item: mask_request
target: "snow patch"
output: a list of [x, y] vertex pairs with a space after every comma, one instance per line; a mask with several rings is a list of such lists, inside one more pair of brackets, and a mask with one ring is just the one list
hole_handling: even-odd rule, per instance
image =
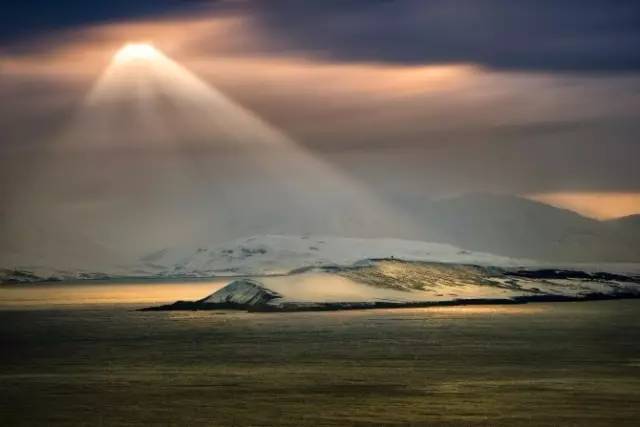
[[232, 282], [223, 288], [203, 299], [199, 302], [209, 304], [232, 304], [254, 306], [265, 304], [274, 299], [282, 297], [278, 293], [266, 288], [264, 285], [256, 281], [248, 279], [240, 279]]
[[286, 274], [294, 270], [307, 267], [350, 266], [372, 259], [390, 258], [411, 261], [425, 261], [504, 266], [520, 266], [534, 263], [532, 261], [510, 258], [479, 252], [468, 251], [446, 244], [397, 239], [373, 239], [324, 236], [307, 236], [263, 235], [235, 240], [223, 245], [193, 250], [180, 249], [175, 251], [168, 251], [153, 257], [154, 264], [161, 264], [166, 266], [168, 274], [178, 275], [199, 276], [265, 275]]

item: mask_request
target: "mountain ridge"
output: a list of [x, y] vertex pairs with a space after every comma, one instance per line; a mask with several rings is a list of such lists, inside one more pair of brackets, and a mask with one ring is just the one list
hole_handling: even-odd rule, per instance
[[[543, 263], [632, 263], [640, 261], [640, 214], [603, 221], [588, 218], [566, 209], [562, 209], [520, 197], [477, 193], [435, 200], [399, 201], [399, 205], [410, 206], [413, 213], [424, 219], [421, 233], [396, 238], [370, 237], [332, 237], [329, 232], [326, 239], [341, 239], [346, 246], [333, 248], [352, 262], [371, 258], [400, 257], [410, 255], [406, 253], [408, 247], [435, 245], [448, 245], [450, 254], [466, 251], [494, 256], [498, 258], [537, 260]], [[145, 254], [136, 259], [126, 260], [111, 256], [118, 251], [113, 248], [97, 251], [97, 246], [81, 236], [56, 227], [48, 232], [40, 226], [36, 230], [21, 234], [15, 231], [10, 237], [15, 240], [4, 246], [0, 268], [12, 272], [3, 275], [19, 278], [34, 274], [39, 277], [89, 278], [114, 276], [123, 277], [138, 277], [176, 274], [186, 275], [203, 270], [202, 266], [204, 254], [217, 247], [221, 252], [215, 269], [219, 275], [261, 274], [267, 271], [267, 263], [257, 270], [246, 267], [245, 263], [265, 258], [261, 252], [267, 248], [251, 245], [251, 240], [274, 235], [266, 232], [220, 244], [216, 242], [161, 249]], [[284, 273], [299, 268], [327, 265], [337, 261], [328, 254], [322, 254], [318, 243], [302, 242], [322, 235], [291, 236], [290, 247], [281, 247], [278, 259], [268, 260], [272, 269], [267, 272]], [[348, 245], [349, 240], [366, 239], [358, 246], [378, 245], [377, 249], [368, 251]], [[385, 239], [396, 244], [383, 250], [380, 246]], [[20, 229], [30, 230], [28, 226], [22, 225]], [[22, 235], [29, 237], [21, 242]], [[291, 243], [299, 238], [301, 242]]]
[[542, 261], [562, 262], [640, 262], [640, 246], [636, 237], [640, 232], [640, 224], [632, 218], [617, 222], [601, 221], [583, 216], [575, 212], [517, 196], [488, 194], [471, 194], [425, 202], [417, 211], [422, 211], [426, 231], [424, 238], [433, 241], [444, 242], [471, 250], [480, 250], [501, 255], [538, 259]]

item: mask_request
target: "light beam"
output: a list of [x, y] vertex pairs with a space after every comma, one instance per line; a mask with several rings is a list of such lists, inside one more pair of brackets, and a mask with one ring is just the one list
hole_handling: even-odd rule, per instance
[[[121, 247], [124, 240], [132, 248], [147, 240], [154, 248], [140, 248], [140, 252], [202, 238], [204, 245], [254, 234], [324, 234], [385, 237], [411, 234], [396, 229], [407, 229], [410, 222], [406, 215], [398, 213], [351, 177], [307, 149], [282, 131], [206, 82], [150, 44], [127, 44], [114, 55], [112, 61], [96, 82], [58, 148], [60, 153], [72, 154], [77, 159], [72, 168], [51, 165], [51, 185], [60, 189], [59, 199], [66, 193], [90, 193], [99, 203], [83, 208], [82, 219], [93, 218], [86, 226], [98, 241], [112, 241], [111, 247]], [[115, 223], [112, 218], [123, 213], [136, 213], [138, 218]], [[129, 242], [131, 236], [136, 236], [136, 243]]]
[[114, 56], [114, 62], [121, 63], [137, 60], [142, 61], [147, 61], [160, 58], [162, 55], [151, 43], [128, 43], [117, 52]]

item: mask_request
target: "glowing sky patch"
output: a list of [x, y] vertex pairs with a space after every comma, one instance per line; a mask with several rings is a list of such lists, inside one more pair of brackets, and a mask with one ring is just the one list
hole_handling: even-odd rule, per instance
[[161, 56], [160, 52], [150, 43], [128, 43], [117, 52], [114, 56], [115, 61], [120, 63], [128, 61], [135, 61], [133, 60], [146, 61], [153, 60]]
[[640, 213], [640, 193], [602, 192], [588, 192], [584, 193], [576, 192], [557, 192], [555, 193], [547, 193], [528, 195], [528, 198], [562, 208], [572, 210], [586, 216], [598, 219], [610, 219]]

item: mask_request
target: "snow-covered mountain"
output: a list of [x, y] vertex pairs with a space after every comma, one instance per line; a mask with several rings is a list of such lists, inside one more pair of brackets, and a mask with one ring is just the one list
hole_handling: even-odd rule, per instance
[[392, 258], [407, 260], [446, 262], [487, 265], [515, 266], [532, 262], [478, 252], [471, 252], [450, 245], [398, 239], [372, 239], [325, 236], [300, 236], [264, 235], [240, 239], [218, 246], [189, 249], [163, 250], [143, 258], [143, 269], [150, 270], [155, 269], [159, 273], [168, 275], [205, 276], [269, 275], [286, 273], [307, 267], [328, 266], [348, 266], [371, 259]]
[[31, 281], [51, 278], [146, 277], [279, 274], [306, 267], [333, 265], [349, 265], [366, 259], [394, 257], [398, 259], [498, 265], [555, 265], [588, 270], [584, 263], [607, 265], [604, 271], [635, 271], [640, 258], [640, 216], [636, 215], [615, 220], [599, 221], [581, 216], [573, 212], [517, 197], [478, 194], [438, 200], [398, 200], [397, 205], [419, 219], [422, 229], [414, 234], [398, 234], [395, 239], [370, 236], [366, 238], [311, 235], [302, 236], [257, 231], [255, 237], [241, 238], [222, 244], [203, 233], [201, 243], [159, 250], [139, 258], [123, 257], [120, 250], [109, 248], [67, 228], [54, 224], [35, 226], [27, 221], [15, 224], [4, 223], [3, 244], [0, 248], [0, 281]]

